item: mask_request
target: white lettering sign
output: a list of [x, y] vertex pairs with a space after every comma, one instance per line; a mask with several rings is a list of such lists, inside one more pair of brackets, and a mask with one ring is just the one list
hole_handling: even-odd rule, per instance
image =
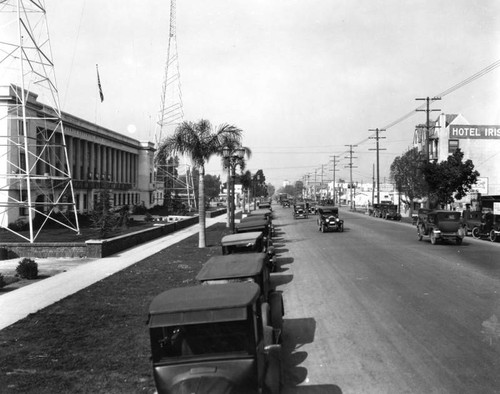
[[500, 139], [500, 126], [488, 126], [466, 125], [451, 125], [449, 129], [449, 138], [454, 139]]

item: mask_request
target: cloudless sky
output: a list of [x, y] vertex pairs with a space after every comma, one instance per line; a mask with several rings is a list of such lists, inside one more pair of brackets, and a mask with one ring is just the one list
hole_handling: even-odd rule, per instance
[[[215, 126], [225, 123], [234, 124], [244, 131], [243, 144], [254, 152], [246, 167], [253, 172], [262, 169], [268, 181], [279, 188], [286, 179], [293, 183], [308, 174], [320, 180], [322, 168], [324, 180], [332, 178], [331, 155], [339, 158], [336, 177], [349, 180], [347, 146], [354, 143], [353, 181], [371, 182], [376, 159], [372, 128], [384, 128], [421, 105], [415, 98], [437, 95], [500, 59], [500, 2], [496, 0], [313, 0], [178, 0], [176, 14], [178, 51], [185, 121], [208, 119]], [[170, 2], [166, 0], [73, 0], [69, 2], [46, 0], [46, 8], [62, 110], [141, 140], [154, 140], [168, 45]], [[432, 107], [447, 113], [460, 113], [472, 124], [500, 124], [500, 72], [499, 68], [437, 101]], [[380, 142], [381, 177], [388, 177], [392, 160], [411, 146], [415, 124], [425, 123], [425, 112], [416, 114], [389, 128]], [[100, 103], [96, 86], [96, 63], [98, 66], [105, 100]], [[220, 159], [210, 160], [207, 172], [221, 174]]]

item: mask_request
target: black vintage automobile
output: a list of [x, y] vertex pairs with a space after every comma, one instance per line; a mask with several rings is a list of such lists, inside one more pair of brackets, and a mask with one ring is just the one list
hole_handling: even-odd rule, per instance
[[398, 211], [397, 205], [391, 204], [390, 204], [386, 206], [384, 213], [385, 216], [383, 217], [387, 220], [396, 220], [398, 221], [402, 219], [401, 215]]
[[303, 202], [298, 202], [294, 204], [293, 209], [293, 215], [294, 219], [301, 218], [308, 218], [309, 214], [309, 212], [307, 204]]
[[500, 215], [496, 215], [489, 211], [483, 214], [481, 218], [481, 223], [473, 227], [471, 233], [474, 238], [488, 238], [492, 243], [500, 239]]
[[209, 286], [194, 286], [170, 289], [156, 296], [150, 304], [148, 322], [151, 346], [153, 374], [158, 394], [209, 393], [239, 393], [244, 394], [268, 392], [274, 394], [279, 394], [281, 379], [281, 346], [269, 318], [269, 305], [261, 299], [261, 291], [258, 284], [250, 282], [230, 283]]
[[270, 273], [263, 254], [253, 254], [239, 254], [220, 256], [213, 256], [205, 263], [196, 277], [202, 284], [215, 285], [223, 283], [244, 282], [250, 281], [258, 284], [261, 290], [262, 302], [268, 303], [270, 310], [269, 315], [271, 324], [275, 330], [275, 334], [281, 338], [281, 331], [283, 327], [283, 320], [284, 310], [282, 293], [278, 291], [272, 286]]
[[252, 232], [246, 232], [227, 235], [221, 239], [222, 253], [224, 255], [247, 253], [264, 253], [267, 257], [267, 263], [270, 270], [272, 273], [276, 268], [275, 250], [269, 237], [265, 237], [262, 231], [254, 231]]
[[344, 221], [339, 218], [339, 212], [338, 207], [334, 206], [318, 206], [318, 218], [317, 220], [318, 230], [322, 232], [333, 231], [344, 232]]
[[417, 237], [420, 242], [424, 237], [428, 237], [433, 245], [440, 241], [454, 241], [457, 245], [461, 244], [465, 234], [461, 218], [461, 213], [456, 211], [419, 209], [417, 223]]

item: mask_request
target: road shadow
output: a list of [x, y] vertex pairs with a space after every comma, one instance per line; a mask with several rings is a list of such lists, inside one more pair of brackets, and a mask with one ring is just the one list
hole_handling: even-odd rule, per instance
[[294, 262], [294, 258], [290, 257], [277, 257], [276, 259], [276, 263], [277, 267], [282, 268], [287, 265], [291, 264]]
[[271, 274], [271, 286], [274, 288], [289, 283], [293, 280], [293, 275], [289, 274], [282, 274], [278, 272]]
[[281, 390], [281, 394], [342, 394], [342, 391], [339, 386], [326, 384], [327, 385], [315, 385], [301, 386], [290, 388], [285, 387]]
[[314, 318], [302, 318], [298, 319], [285, 319], [283, 329], [282, 355], [283, 365], [283, 374], [282, 378], [283, 382], [283, 389], [295, 387], [306, 380], [307, 374], [307, 368], [299, 366], [307, 357], [307, 352], [300, 350], [304, 344], [313, 343], [316, 327], [316, 322]]

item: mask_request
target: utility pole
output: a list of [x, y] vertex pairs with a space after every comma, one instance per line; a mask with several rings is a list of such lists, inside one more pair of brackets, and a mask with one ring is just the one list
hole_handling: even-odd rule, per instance
[[368, 149], [371, 150], [376, 150], [376, 159], [377, 181], [377, 203], [380, 204], [380, 177], [379, 156], [379, 151], [382, 150], [387, 150], [385, 149], [381, 149], [379, 146], [379, 140], [381, 139], [385, 139], [385, 137], [380, 137], [379, 134], [380, 131], [385, 131], [385, 129], [381, 129], [375, 128], [377, 129], [369, 129], [369, 131], [375, 131], [377, 136], [373, 137], [368, 137], [371, 139], [376, 139], [376, 149]]
[[333, 195], [332, 197], [334, 206], [336, 203], [336, 188], [335, 184], [336, 180], [335, 173], [336, 175], [336, 164], [338, 163], [337, 158], [339, 156], [334, 155], [333, 156], [329, 156], [333, 158], [332, 162], [333, 164], [332, 170], [333, 176]]
[[[431, 98], [427, 97], [425, 98], [416, 98], [416, 100], [421, 101], [426, 101], [426, 109], [418, 109], [415, 111], [425, 111], [426, 113], [425, 139], [424, 146], [424, 156], [425, 164], [428, 164], [430, 160], [430, 120], [430, 111], [440, 111], [440, 109], [430, 109], [430, 103], [434, 101], [441, 100], [440, 96]], [[429, 197], [428, 195], [425, 207], [429, 209]]]
[[356, 145], [344, 145], [349, 147], [349, 157], [345, 157], [349, 159], [349, 163], [346, 167], [350, 168], [350, 208], [352, 211], [353, 207], [353, 191], [352, 172], [352, 168], [358, 168], [354, 166], [353, 165], [352, 160], [357, 157], [353, 157], [353, 148], [358, 146]]
[[317, 169], [315, 169], [314, 187], [314, 201], [317, 201], [316, 187], [317, 181]]

